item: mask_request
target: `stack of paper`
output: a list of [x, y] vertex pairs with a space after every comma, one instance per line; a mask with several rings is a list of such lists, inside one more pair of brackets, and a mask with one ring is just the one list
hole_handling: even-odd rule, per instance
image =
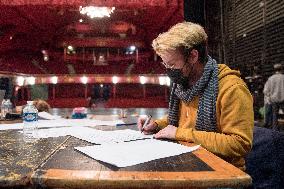
[[131, 141], [142, 139], [148, 139], [153, 137], [153, 135], [145, 135], [138, 131], [131, 130], [129, 129], [123, 130], [107, 131], [103, 131], [91, 128], [85, 127], [60, 127], [62, 128], [58, 128], [40, 129], [34, 133], [34, 137], [37, 138], [43, 138], [54, 137], [65, 136], [70, 135], [94, 144], [104, 144], [115, 143]]
[[83, 140], [87, 141], [91, 143], [98, 144], [103, 144], [116, 143], [132, 141], [142, 139], [146, 139], [153, 138], [153, 135], [145, 135], [138, 131], [130, 130], [128, 129], [124, 130], [106, 131], [102, 131], [93, 129], [93, 131], [89, 131], [85, 130], [80, 132], [72, 133], [72, 136], [76, 137]]

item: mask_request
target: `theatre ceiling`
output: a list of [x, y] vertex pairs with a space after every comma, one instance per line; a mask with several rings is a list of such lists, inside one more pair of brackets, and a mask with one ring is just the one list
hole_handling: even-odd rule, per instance
[[[12, 1], [4, 0], [0, 1], [0, 57], [14, 56], [22, 54], [32, 56], [48, 52], [50, 56], [62, 56], [65, 49], [70, 45], [76, 48], [80, 49], [84, 48], [89, 49], [105, 48], [116, 49], [122, 49], [134, 45], [144, 51], [151, 51], [151, 42], [159, 33], [164, 31], [174, 24], [183, 20], [183, 0], [131, 0], [127, 1], [117, 0], [101, 0], [81, 1], [77, 0], [71, 1], [59, 0], [45, 1], [33, 0], [35, 1], [16, 0]], [[89, 16], [80, 14], [79, 9], [80, 6], [88, 6], [90, 5], [95, 6], [116, 7], [110, 17], [100, 18], [90, 18]]]

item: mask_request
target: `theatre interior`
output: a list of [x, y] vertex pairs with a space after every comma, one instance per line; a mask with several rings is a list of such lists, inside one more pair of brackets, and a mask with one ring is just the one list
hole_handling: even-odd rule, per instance
[[[264, 88], [267, 81], [275, 72], [275, 64], [284, 70], [284, 1], [280, 0], [141, 0], [90, 0], [86, 1], [78, 0], [73, 1], [57, 0], [0, 0], [0, 97], [1, 109], [0, 132], [0, 188], [160, 188], [248, 188], [279, 189], [284, 188], [284, 106], [279, 108], [277, 120], [278, 130], [264, 126], [266, 114], [264, 95]], [[138, 159], [138, 153], [129, 151], [127, 166], [118, 166], [105, 162], [104, 158], [124, 165], [122, 152], [115, 155], [115, 148], [125, 152], [124, 146], [115, 146], [104, 156], [102, 145], [94, 145], [94, 148], [82, 149], [93, 144], [90, 140], [97, 141], [88, 129], [97, 130], [96, 136], [105, 142], [113, 134], [113, 138], [120, 139], [123, 135], [120, 131], [130, 132], [128, 137], [138, 137], [137, 120], [142, 116], [151, 115], [153, 119], [159, 119], [168, 113], [172, 82], [167, 73], [160, 56], [156, 54], [152, 46], [152, 41], [161, 33], [165, 32], [174, 25], [184, 21], [196, 23], [203, 26], [208, 36], [208, 53], [219, 64], [225, 64], [231, 68], [239, 71], [253, 99], [254, 132], [251, 152], [246, 157], [246, 170], [241, 170], [201, 146], [195, 150], [196, 144], [184, 144], [195, 149], [191, 152], [169, 155], [159, 159], [148, 160], [139, 164], [130, 164], [133, 159]], [[32, 142], [26, 142], [23, 138], [23, 111], [29, 101], [41, 100], [47, 104], [48, 112], [44, 120], [39, 120], [39, 131], [43, 125], [42, 137]], [[8, 99], [10, 103], [10, 112], [3, 116], [4, 107], [3, 102]], [[161, 151], [170, 151], [171, 146], [167, 147], [159, 143]], [[101, 151], [100, 157], [93, 157], [89, 153]], [[146, 146], [143, 137], [134, 142]], [[150, 156], [151, 149], [139, 156]], [[57, 131], [47, 130], [54, 124]], [[74, 135], [68, 134], [74, 128]], [[107, 131], [112, 134], [101, 133]], [[43, 137], [49, 135], [53, 137]]]

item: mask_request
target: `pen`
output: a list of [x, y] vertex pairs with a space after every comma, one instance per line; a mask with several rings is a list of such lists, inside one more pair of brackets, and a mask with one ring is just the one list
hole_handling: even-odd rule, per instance
[[136, 125], [138, 123], [125, 123], [121, 124], [116, 124], [116, 126], [125, 126]]
[[146, 120], [143, 125], [141, 129], [141, 134], [144, 130], [144, 127], [148, 124], [149, 124], [150, 121], [152, 116], [150, 115], [148, 115]]

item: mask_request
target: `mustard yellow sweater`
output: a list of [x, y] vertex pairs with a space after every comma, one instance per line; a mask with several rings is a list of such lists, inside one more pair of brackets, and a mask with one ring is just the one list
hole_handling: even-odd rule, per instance
[[[199, 131], [195, 130], [198, 106], [198, 98], [195, 98], [192, 102], [188, 103], [181, 101], [179, 114], [180, 114], [179, 123], [176, 134], [176, 140], [192, 142], [199, 144], [206, 149], [243, 170], [245, 169], [245, 165], [244, 156], [251, 150], [252, 143], [254, 119], [253, 108], [253, 99], [244, 81], [240, 78], [240, 74], [238, 71], [232, 70], [227, 66], [223, 64], [218, 65], [219, 72], [218, 76], [219, 80], [219, 89], [216, 103], [217, 133], [213, 132]], [[167, 116], [163, 118], [155, 121], [161, 129], [168, 125], [168, 121]]]

